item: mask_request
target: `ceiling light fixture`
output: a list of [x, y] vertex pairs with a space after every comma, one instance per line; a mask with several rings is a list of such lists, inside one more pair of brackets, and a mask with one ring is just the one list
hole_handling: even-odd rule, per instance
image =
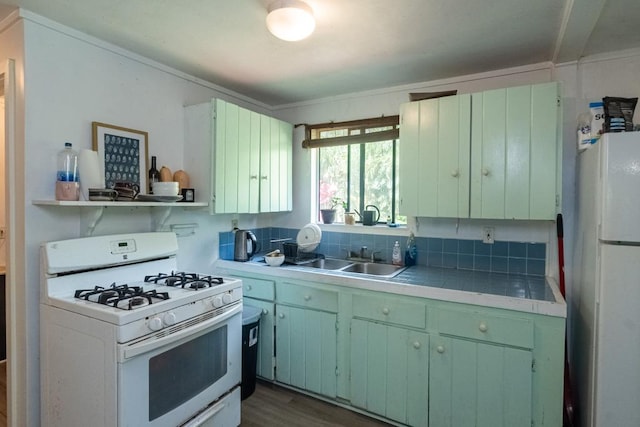
[[313, 11], [309, 5], [302, 1], [298, 0], [276, 0], [269, 6], [266, 21], [267, 26], [270, 32], [275, 36], [286, 41], [299, 41], [309, 36], [315, 30], [315, 19], [313, 15]]

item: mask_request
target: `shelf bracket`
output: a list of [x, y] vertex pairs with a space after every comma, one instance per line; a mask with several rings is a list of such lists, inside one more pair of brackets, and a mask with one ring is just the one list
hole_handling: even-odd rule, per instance
[[97, 206], [95, 207], [87, 208], [81, 210], [81, 227], [83, 231], [83, 236], [92, 236], [93, 233], [97, 225], [101, 220], [103, 216], [105, 207], [103, 206]]
[[170, 216], [172, 208], [169, 206], [163, 207], [165, 206], [152, 207], [153, 227], [155, 231], [163, 231], [167, 222]]

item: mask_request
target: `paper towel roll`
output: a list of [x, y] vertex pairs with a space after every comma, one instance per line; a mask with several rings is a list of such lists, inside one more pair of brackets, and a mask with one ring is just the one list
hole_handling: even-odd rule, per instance
[[78, 164], [80, 180], [81, 193], [84, 200], [89, 200], [88, 192], [89, 188], [104, 188], [105, 182], [100, 160], [96, 151], [86, 149], [82, 149], [79, 154], [78, 160]]

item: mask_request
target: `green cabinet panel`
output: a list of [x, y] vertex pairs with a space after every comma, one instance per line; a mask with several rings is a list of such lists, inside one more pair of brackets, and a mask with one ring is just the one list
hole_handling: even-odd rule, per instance
[[274, 334], [275, 312], [275, 305], [273, 302], [263, 301], [245, 297], [243, 300], [244, 305], [258, 308], [262, 310], [262, 315], [260, 318], [258, 336], [257, 368], [256, 371], [257, 375], [268, 380], [275, 380], [274, 369], [275, 364], [274, 357]]
[[276, 380], [280, 382], [329, 397], [336, 397], [337, 389], [336, 379], [337, 369], [337, 335], [336, 331], [337, 319], [336, 314], [299, 308], [276, 304]]
[[292, 135], [293, 129], [292, 125], [277, 119], [263, 115], [260, 119], [260, 168], [259, 183], [260, 189], [259, 200], [260, 212], [269, 212], [288, 211], [292, 209]]
[[484, 341], [531, 349], [534, 345], [534, 323], [528, 319], [511, 316], [496, 315], [484, 310], [475, 310], [441, 309], [437, 311], [438, 329], [440, 334], [452, 335]]
[[272, 280], [266, 280], [242, 276], [238, 276], [234, 274], [233, 276], [240, 278], [243, 283], [243, 296], [255, 299], [260, 299], [270, 301], [275, 301], [275, 282]]
[[353, 316], [393, 324], [424, 329], [426, 325], [426, 307], [424, 303], [407, 301], [405, 298], [394, 298], [387, 295], [353, 295]]
[[419, 118], [420, 104], [416, 102], [401, 104], [400, 119], [400, 135], [399, 158], [399, 180], [400, 212], [405, 215], [414, 216], [418, 216], [418, 205], [420, 184], [418, 180], [419, 163], [419, 159], [417, 155], [417, 150], [419, 146]]
[[530, 427], [532, 423], [532, 353], [528, 350], [514, 348], [461, 339], [440, 336], [432, 337], [430, 349], [429, 410], [431, 427], [459, 427], [463, 426], [486, 427]]
[[300, 306], [306, 308], [311, 308], [331, 312], [338, 312], [338, 293], [334, 290], [320, 289], [316, 287], [303, 285], [298, 283], [283, 282], [276, 285], [278, 298], [278, 302], [290, 305]]
[[467, 217], [469, 212], [469, 171], [471, 99], [469, 94], [447, 97], [403, 104], [401, 108], [400, 149], [400, 183], [401, 213], [409, 215], [439, 217]]
[[559, 96], [557, 82], [535, 85], [493, 90], [472, 95], [471, 156], [471, 218], [518, 219], [554, 219], [559, 205], [561, 175], [558, 144]]
[[351, 394], [350, 398], [352, 405], [399, 422], [413, 426], [428, 426], [429, 376], [429, 336], [425, 333], [358, 319], [353, 319], [351, 323]]

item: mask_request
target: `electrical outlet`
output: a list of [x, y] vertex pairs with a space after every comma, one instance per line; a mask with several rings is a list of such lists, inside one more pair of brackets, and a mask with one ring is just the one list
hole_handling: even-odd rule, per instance
[[231, 222], [232, 226], [232, 230], [234, 230], [238, 229], [238, 219], [232, 219]]
[[492, 227], [484, 227], [483, 230], [483, 243], [489, 244], [493, 244], [494, 242], [494, 228]]

